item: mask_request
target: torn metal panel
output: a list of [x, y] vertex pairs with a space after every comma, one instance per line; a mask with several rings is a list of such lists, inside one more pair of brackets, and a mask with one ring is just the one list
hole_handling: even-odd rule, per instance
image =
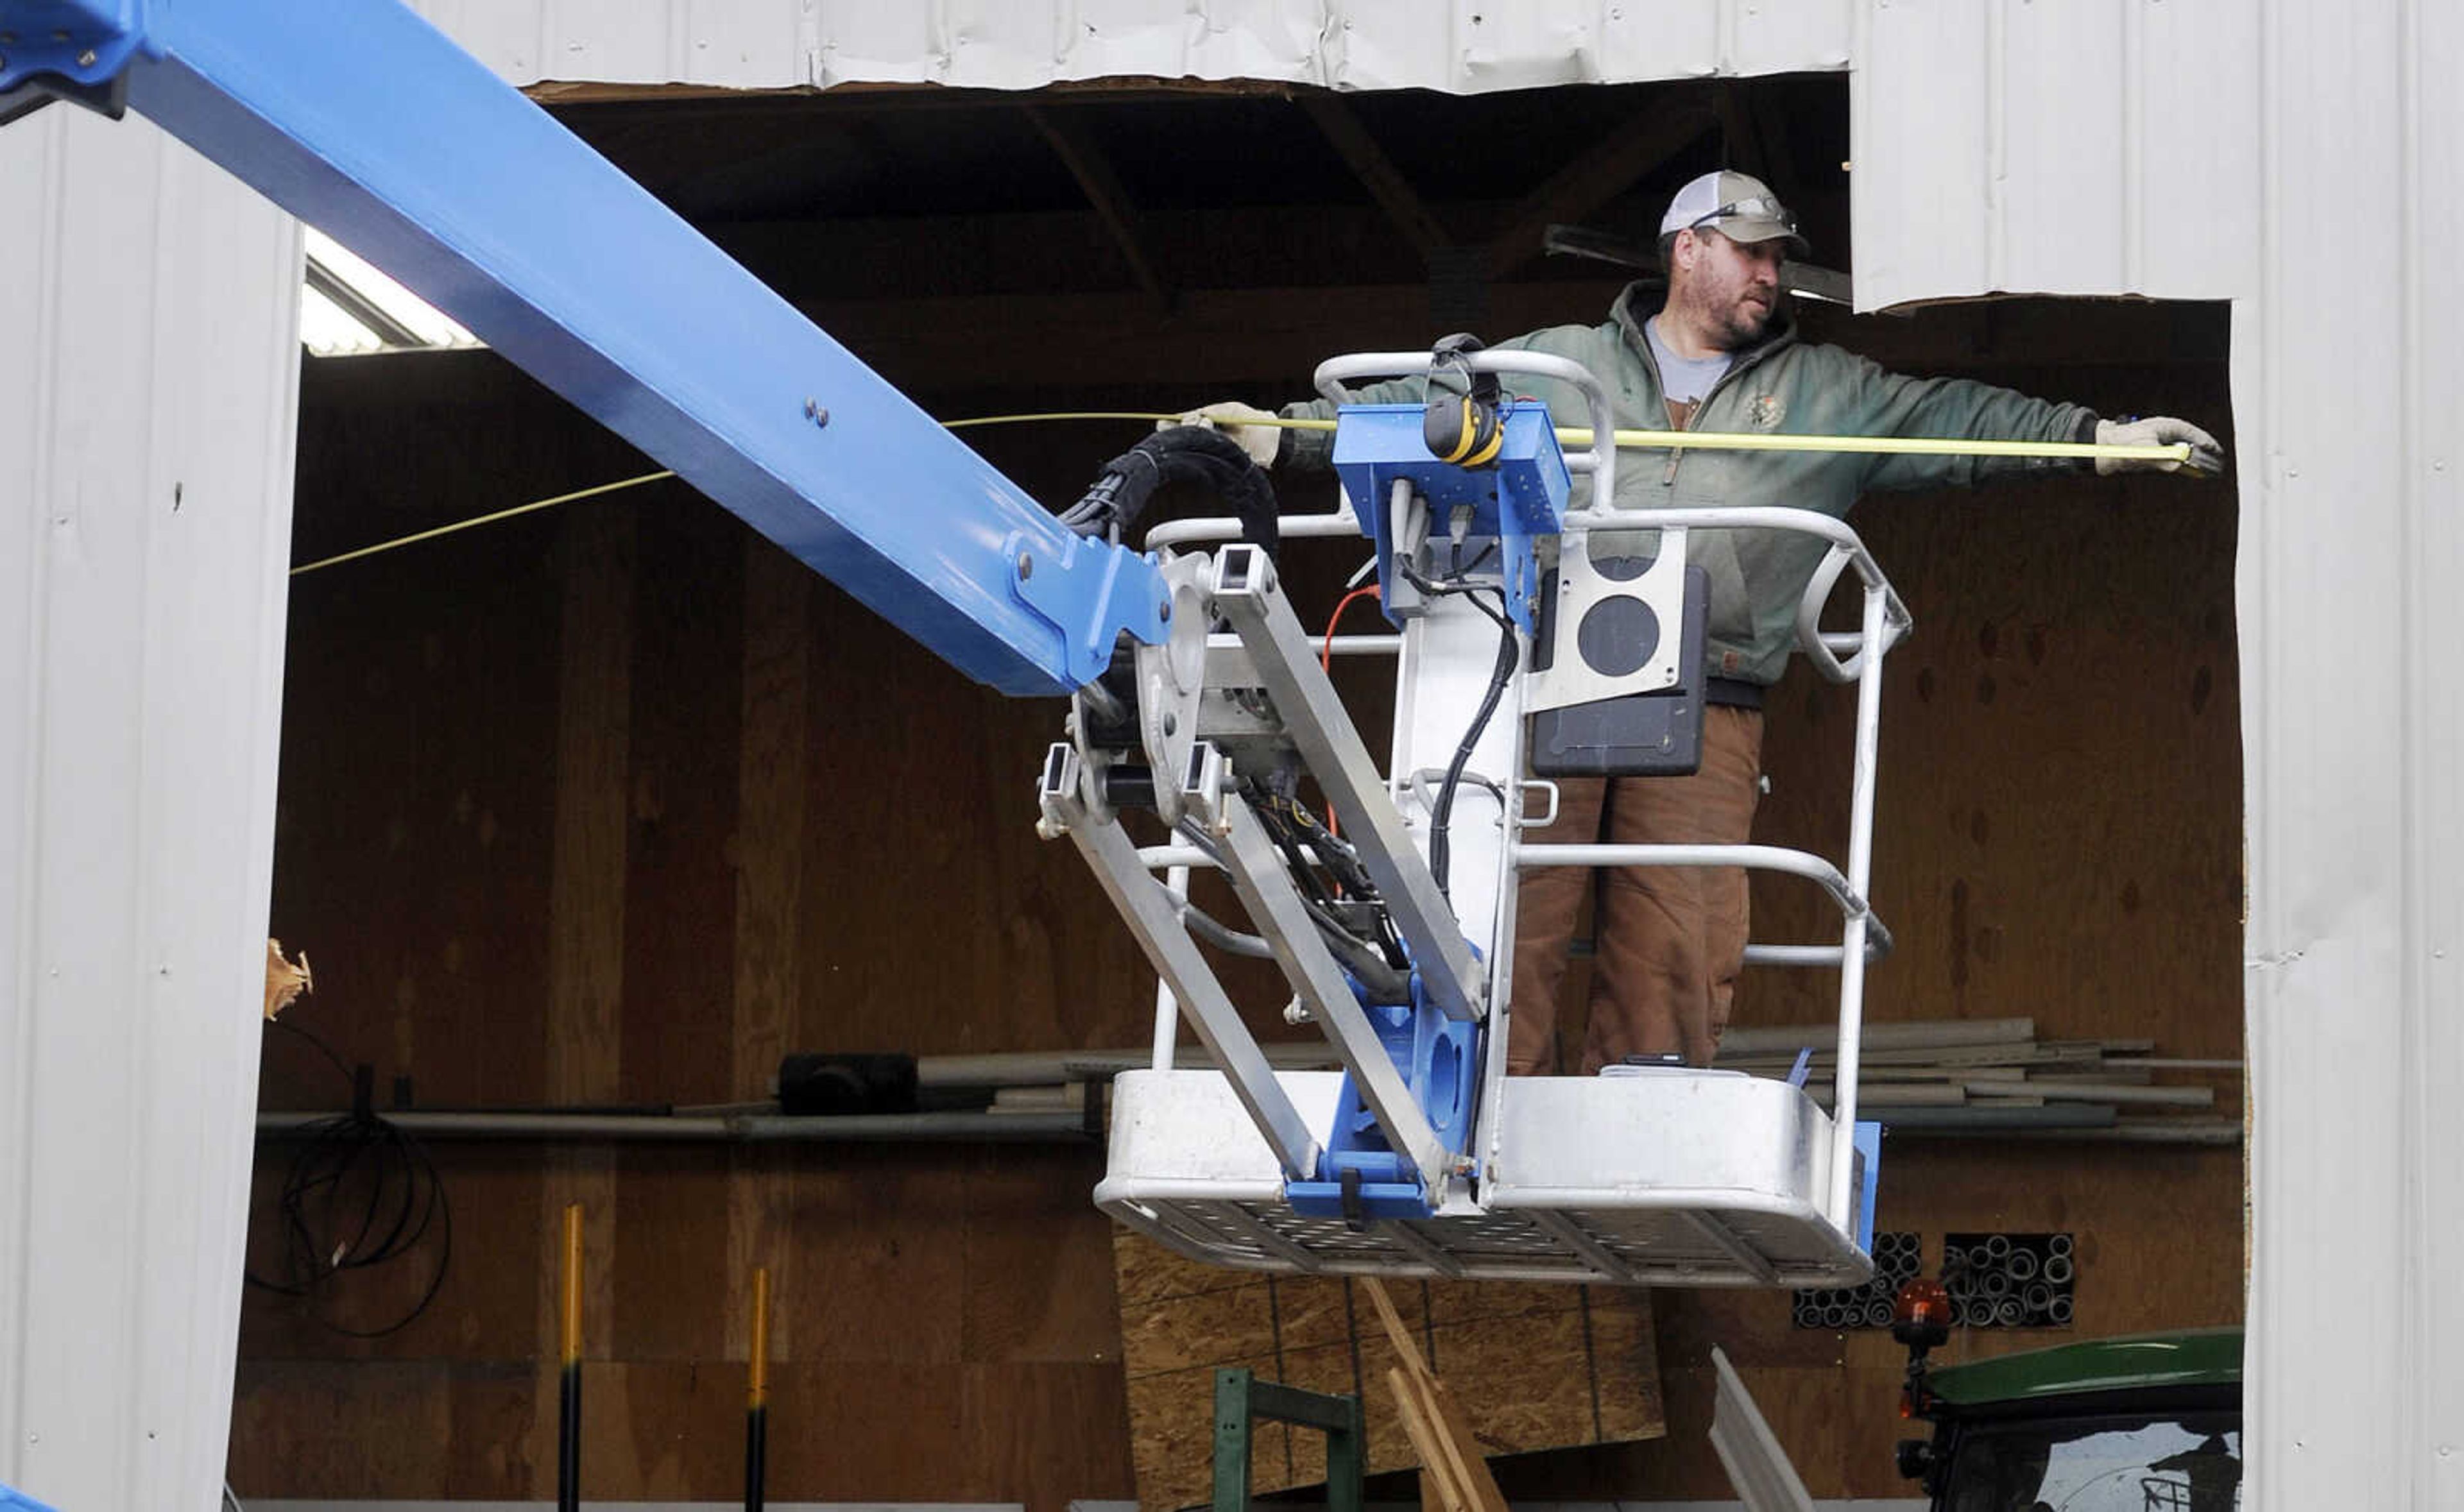
[[1860, 7], [1852, 0], [1696, 0], [1604, 5], [1595, 0], [1530, 0], [1511, 6], [1467, 0], [1212, 0], [1200, 6], [1146, 0], [1059, 0], [1010, 6], [992, 0], [946, 0], [928, 6], [888, 6], [843, 0], [678, 0], [619, 6], [545, 0], [420, 0], [415, 7], [508, 80], [526, 85], [549, 80], [778, 89], [891, 82], [1013, 90], [1108, 77], [1252, 79], [1361, 90], [1422, 88], [1467, 94], [1571, 83], [1844, 69]]

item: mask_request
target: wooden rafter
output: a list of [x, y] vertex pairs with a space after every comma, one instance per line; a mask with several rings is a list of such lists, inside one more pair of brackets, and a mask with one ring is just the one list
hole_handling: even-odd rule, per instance
[[1726, 164], [1763, 180], [1785, 204], [1797, 207], [1801, 186], [1788, 156], [1787, 116], [1775, 90], [1744, 80], [1722, 79], [1716, 87], [1717, 113], [1727, 147]]
[[1544, 230], [1551, 222], [1577, 222], [1695, 142], [1717, 123], [1715, 115], [1706, 99], [1697, 94], [1654, 104], [1562, 168], [1517, 205], [1500, 232], [1488, 242], [1484, 259], [1490, 278], [1503, 276], [1540, 252]]
[[1303, 94], [1296, 102], [1398, 230], [1425, 258], [1449, 244], [1449, 238], [1416, 191], [1355, 116], [1338, 98], [1324, 94]]
[[1744, 87], [1737, 79], [1720, 79], [1714, 87], [1715, 108], [1723, 138], [1722, 164], [1770, 182], [1771, 176], [1756, 126], [1744, 95]]
[[1135, 279], [1161, 310], [1169, 311], [1174, 301], [1173, 294], [1160, 276], [1135, 210], [1106, 158], [1077, 123], [1038, 104], [1022, 104], [1020, 108], [1067, 166], [1131, 267]]

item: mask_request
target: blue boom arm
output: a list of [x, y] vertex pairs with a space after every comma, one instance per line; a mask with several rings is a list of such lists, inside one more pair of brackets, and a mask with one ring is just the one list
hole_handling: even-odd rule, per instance
[[469, 328], [500, 353], [976, 679], [1013, 694], [1066, 693], [1101, 673], [1122, 630], [1152, 644], [1164, 634], [1165, 586], [1150, 560], [1101, 540], [1084, 540], [862, 362], [563, 127], [396, 0], [0, 0], [0, 121], [55, 94], [110, 112], [131, 107], [300, 218], [318, 226]]

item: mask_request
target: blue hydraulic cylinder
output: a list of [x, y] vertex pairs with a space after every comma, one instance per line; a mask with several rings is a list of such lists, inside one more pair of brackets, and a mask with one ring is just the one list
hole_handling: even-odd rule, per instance
[[1536, 539], [1558, 534], [1570, 489], [1570, 473], [1547, 407], [1537, 401], [1520, 400], [1502, 407], [1502, 444], [1494, 463], [1474, 470], [1443, 463], [1431, 454], [1424, 437], [1422, 405], [1395, 404], [1345, 405], [1338, 414], [1333, 449], [1334, 468], [1354, 512], [1375, 539], [1382, 604], [1390, 607], [1409, 597], [1396, 592], [1395, 525], [1390, 503], [1395, 481], [1407, 478], [1430, 505], [1432, 537], [1443, 539], [1449, 515], [1457, 506], [1471, 506], [1470, 536], [1496, 539], [1500, 559], [1483, 566], [1502, 577], [1509, 614], [1528, 635], [1533, 630], [1533, 596], [1537, 589]]
[[1106, 542], [1082, 538], [685, 222], [397, 0], [0, 0], [0, 121], [41, 86], [110, 111], [124, 103], [396, 278], [530, 373], [977, 680], [1015, 694], [1068, 692], [1104, 670], [1120, 631], [1151, 644], [1163, 638], [1167, 595], [1153, 561]]

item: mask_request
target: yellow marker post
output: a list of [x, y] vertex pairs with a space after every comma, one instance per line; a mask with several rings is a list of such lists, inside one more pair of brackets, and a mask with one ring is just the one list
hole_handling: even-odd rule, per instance
[[753, 1278], [752, 1319], [748, 1369], [745, 1512], [762, 1512], [766, 1473], [766, 1432], [767, 1357], [770, 1318], [769, 1272], [766, 1267], [756, 1267]]

